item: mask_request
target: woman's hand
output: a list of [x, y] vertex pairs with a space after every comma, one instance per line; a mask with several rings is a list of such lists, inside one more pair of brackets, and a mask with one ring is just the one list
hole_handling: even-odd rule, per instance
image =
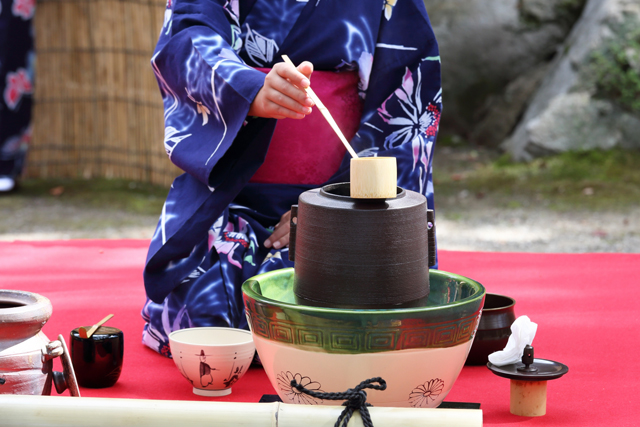
[[278, 224], [276, 224], [275, 229], [271, 236], [263, 243], [266, 248], [272, 248], [279, 249], [284, 247], [289, 244], [290, 229], [290, 224], [291, 210], [283, 214]]
[[248, 115], [257, 117], [281, 119], [286, 118], [302, 119], [312, 111], [313, 102], [304, 89], [310, 86], [309, 79], [313, 71], [313, 66], [310, 62], [304, 61], [297, 68], [285, 63], [277, 63], [266, 76], [264, 84], [256, 96], [250, 107]]

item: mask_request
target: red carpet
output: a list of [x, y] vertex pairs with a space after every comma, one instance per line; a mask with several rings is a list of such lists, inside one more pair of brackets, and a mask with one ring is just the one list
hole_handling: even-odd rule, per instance
[[[546, 426], [640, 426], [639, 382], [640, 372], [638, 334], [640, 327], [640, 254], [558, 254], [480, 253], [440, 251], [440, 269], [470, 277], [482, 283], [489, 292], [508, 295], [516, 299], [516, 316], [527, 315], [539, 325], [534, 344], [536, 357], [559, 361], [569, 366], [569, 374], [548, 384], [547, 415], [539, 418], [522, 418], [509, 414], [509, 380], [495, 376], [484, 367], [465, 367], [446, 401], [478, 402], [482, 405], [485, 426], [535, 425]], [[69, 332], [76, 327], [92, 324], [111, 312], [116, 316], [107, 323], [123, 330], [125, 337], [125, 361], [122, 374], [116, 386], [105, 389], [81, 389], [82, 396], [185, 400], [212, 400], [191, 394], [191, 386], [180, 374], [171, 360], [160, 356], [143, 346], [140, 341], [143, 322], [139, 314], [144, 300], [142, 273], [148, 242], [141, 240], [74, 240], [76, 241], [0, 243], [0, 287], [40, 293], [50, 299], [53, 305], [53, 315], [43, 330], [52, 341], [61, 333], [69, 343]], [[216, 400], [257, 402], [262, 395], [275, 393], [262, 369], [252, 368], [243, 380], [234, 385], [232, 394]], [[57, 360], [56, 370], [62, 370]]]

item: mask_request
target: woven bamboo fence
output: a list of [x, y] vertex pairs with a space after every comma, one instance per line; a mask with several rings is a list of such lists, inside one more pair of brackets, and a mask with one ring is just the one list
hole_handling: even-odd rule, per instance
[[120, 178], [166, 185], [181, 172], [167, 159], [163, 145], [164, 134], [162, 101], [150, 63], [150, 59], [163, 21], [166, 0], [37, 0], [35, 20], [36, 53], [35, 105], [33, 115], [33, 138], [28, 156], [26, 176], [41, 178], [90, 178], [95, 177]]

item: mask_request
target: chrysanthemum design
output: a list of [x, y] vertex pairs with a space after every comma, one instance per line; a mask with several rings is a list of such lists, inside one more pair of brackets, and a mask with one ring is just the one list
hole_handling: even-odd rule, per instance
[[444, 388], [444, 381], [438, 378], [426, 382], [416, 387], [409, 395], [409, 402], [412, 407], [425, 407], [431, 402], [435, 401], [437, 397], [441, 394]]
[[299, 391], [291, 386], [291, 381], [295, 380], [297, 384], [301, 385], [307, 389], [318, 392], [324, 392], [320, 389], [321, 384], [310, 379], [309, 377], [303, 376], [299, 373], [293, 374], [288, 371], [286, 372], [281, 372], [277, 377], [278, 386], [291, 402], [297, 404], [317, 405], [322, 403], [322, 399], [315, 398]]

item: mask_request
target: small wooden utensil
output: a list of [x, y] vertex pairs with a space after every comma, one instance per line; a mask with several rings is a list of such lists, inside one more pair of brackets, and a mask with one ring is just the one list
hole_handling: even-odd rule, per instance
[[110, 314], [104, 318], [99, 322], [91, 327], [88, 331], [86, 327], [80, 327], [78, 331], [79, 334], [81, 338], [86, 339], [91, 337], [96, 331], [100, 326], [113, 317], [113, 314]]
[[[353, 158], [358, 158], [357, 154], [346, 139], [328, 110], [310, 87], [307, 87], [305, 90], [314, 102], [320, 111], [333, 129]], [[288, 64], [296, 67], [287, 55], [282, 55], [283, 60]]]
[[395, 198], [397, 195], [397, 163], [395, 157], [363, 157], [359, 158], [352, 158], [350, 162], [350, 197], [358, 199], [376, 199]]
[[[395, 198], [397, 194], [397, 172], [396, 159], [393, 157], [369, 157], [359, 158], [357, 154], [346, 139], [328, 110], [310, 87], [304, 89], [314, 102], [340, 139], [351, 155], [350, 181], [351, 185], [350, 189], [351, 197], [361, 199], [374, 199]], [[288, 64], [295, 67], [293, 63], [287, 55], [282, 55], [283, 60]]]

